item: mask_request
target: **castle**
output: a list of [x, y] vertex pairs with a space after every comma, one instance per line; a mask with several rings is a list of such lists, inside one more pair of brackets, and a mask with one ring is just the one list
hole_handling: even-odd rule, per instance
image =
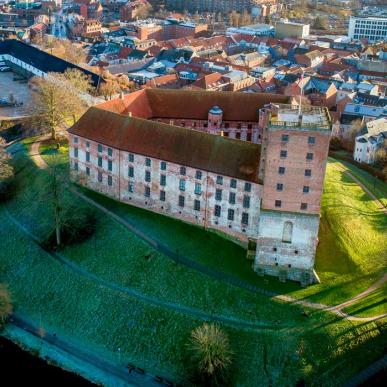
[[126, 203], [180, 219], [203, 227], [217, 230], [248, 244], [248, 257], [253, 258], [253, 268], [258, 274], [279, 276], [282, 280], [291, 279], [306, 285], [317, 280], [313, 269], [318, 237], [320, 204], [331, 130], [330, 118], [327, 109], [292, 104], [290, 98], [282, 95], [154, 89], [144, 89], [90, 108], [69, 131], [70, 172], [73, 179], [89, 188]]

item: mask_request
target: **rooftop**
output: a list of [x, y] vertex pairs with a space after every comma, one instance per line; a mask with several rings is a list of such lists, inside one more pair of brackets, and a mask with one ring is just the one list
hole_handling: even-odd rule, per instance
[[271, 113], [270, 122], [270, 127], [285, 127], [290, 129], [309, 130], [324, 130], [331, 131], [331, 119], [328, 110], [325, 108], [309, 106], [302, 106], [302, 107], [291, 105], [283, 105], [277, 105], [278, 107], [276, 112], [273, 108], [273, 113]]

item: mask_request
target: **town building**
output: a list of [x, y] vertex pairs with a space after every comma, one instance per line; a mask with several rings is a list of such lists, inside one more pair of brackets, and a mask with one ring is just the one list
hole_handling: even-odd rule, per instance
[[365, 38], [371, 43], [377, 42], [378, 41], [387, 40], [387, 18], [383, 17], [355, 17], [351, 16], [349, 21], [348, 34], [349, 38], [357, 40]]
[[387, 148], [387, 119], [384, 117], [378, 119], [367, 122], [364, 127], [356, 138], [355, 143], [353, 156], [354, 160], [361, 163], [372, 164], [376, 161], [376, 157], [377, 151], [383, 147]]
[[280, 39], [287, 38], [298, 38], [303, 39], [308, 37], [310, 32], [310, 25], [301, 23], [291, 22], [287, 20], [283, 20], [276, 24], [275, 36]]
[[288, 103], [292, 101], [286, 96], [251, 93], [212, 92], [156, 89], [144, 89], [90, 108], [69, 131], [71, 178], [80, 184], [121, 201], [195, 224], [202, 227], [219, 231], [249, 245], [249, 255], [254, 259], [253, 268], [261, 275], [268, 274], [299, 281], [306, 285], [317, 280], [313, 270], [319, 223], [320, 203], [331, 129], [329, 114], [326, 109], [307, 106], [300, 108]]

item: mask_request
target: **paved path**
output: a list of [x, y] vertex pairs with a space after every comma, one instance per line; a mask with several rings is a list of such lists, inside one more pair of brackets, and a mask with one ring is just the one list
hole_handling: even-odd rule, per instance
[[16, 311], [11, 315], [9, 323], [33, 335], [46, 343], [55, 347], [69, 354], [87, 364], [89, 364], [119, 379], [129, 386], [161, 387], [161, 384], [156, 381], [153, 375], [147, 373], [131, 372], [130, 374], [125, 364], [117, 365], [97, 355], [93, 352], [87, 351], [83, 346], [82, 348], [77, 345], [71, 343], [67, 338], [63, 338], [53, 332], [48, 331], [44, 328], [44, 334], [42, 334], [42, 330], [40, 326], [34, 323]]
[[49, 135], [44, 135], [39, 137], [38, 137], [34, 143], [33, 142], [29, 150], [29, 154], [31, 158], [37, 166], [38, 168], [43, 169], [47, 167], [48, 166], [44, 159], [42, 157], [39, 151], [40, 143], [48, 140], [52, 137]]

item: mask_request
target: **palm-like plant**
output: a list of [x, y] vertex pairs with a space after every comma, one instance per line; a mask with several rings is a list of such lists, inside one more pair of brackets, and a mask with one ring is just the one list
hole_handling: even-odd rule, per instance
[[198, 373], [205, 379], [210, 379], [216, 384], [223, 375], [227, 368], [231, 363], [232, 357], [232, 353], [229, 347], [229, 342], [227, 336], [218, 325], [204, 323], [203, 325], [196, 328], [192, 331], [189, 347], [192, 353], [192, 359], [196, 364]]

